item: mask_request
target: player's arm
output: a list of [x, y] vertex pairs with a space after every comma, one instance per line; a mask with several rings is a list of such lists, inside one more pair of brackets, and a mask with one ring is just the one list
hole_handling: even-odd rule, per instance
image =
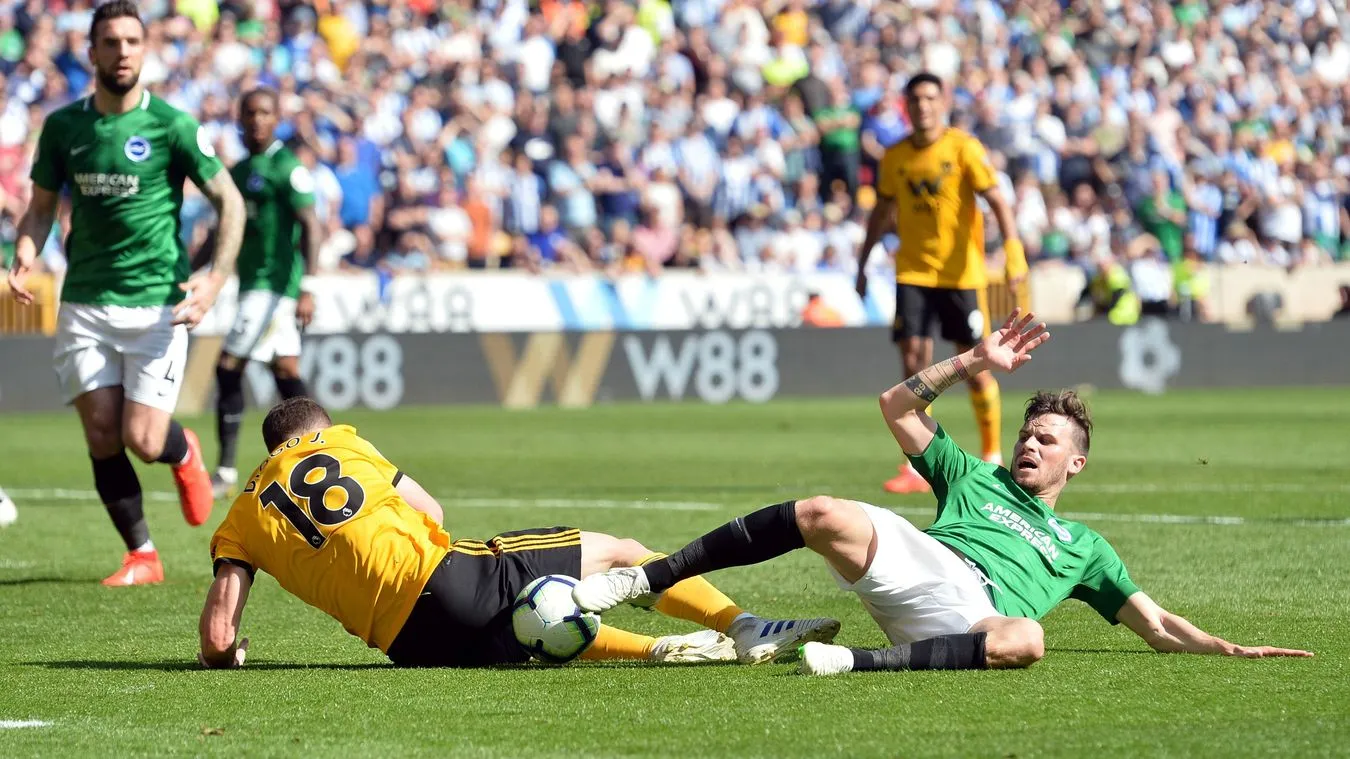
[[940, 394], [953, 385], [985, 370], [1008, 373], [1015, 371], [1031, 359], [1030, 353], [1050, 338], [1044, 323], [1035, 324], [1033, 313], [1015, 309], [1001, 328], [987, 337], [972, 349], [959, 355], [934, 364], [881, 394], [880, 405], [888, 426], [902, 449], [908, 456], [922, 455], [932, 441], [937, 430], [937, 423], [925, 412]]
[[1166, 653], [1214, 654], [1250, 658], [1277, 656], [1311, 657], [1313, 652], [1267, 646], [1244, 646], [1232, 643], [1203, 631], [1184, 618], [1164, 609], [1140, 590], [1132, 594], [1117, 614], [1117, 620], [1142, 637], [1155, 651]]
[[896, 201], [894, 195], [884, 195], [878, 192], [875, 205], [870, 213], [863, 242], [857, 254], [858, 263], [855, 286], [859, 296], [865, 299], [867, 290], [866, 265], [872, 251], [894, 224]]
[[209, 668], [229, 668], [241, 666], [245, 661], [248, 639], [236, 643], [242, 614], [252, 582], [248, 570], [235, 564], [221, 563], [215, 579], [209, 589], [199, 623], [200, 647], [199, 662]]
[[414, 480], [405, 474], [400, 473], [394, 487], [402, 499], [416, 510], [428, 515], [438, 525], [443, 524], [443, 509], [436, 499], [432, 496]]
[[970, 185], [990, 206], [1001, 234], [1005, 253], [1006, 276], [1010, 285], [1016, 287], [1026, 275], [1028, 270], [1024, 247], [1020, 239], [1012, 205], [999, 188], [996, 175], [984, 146], [978, 140], [971, 138], [962, 147], [961, 162]]
[[15, 253], [7, 279], [8, 285], [13, 297], [21, 304], [30, 305], [35, 297], [24, 285], [34, 269], [39, 255], [49, 237], [59, 209], [59, 196], [57, 192], [43, 188], [35, 183], [32, 187], [32, 198], [26, 211], [19, 222]]
[[996, 184], [983, 192], [982, 196], [989, 205], [999, 227], [1005, 253], [1006, 274], [1010, 285], [1016, 287], [1028, 272], [1028, 265], [1025, 255], [1025, 251], [1017, 229], [1014, 210], [1011, 204]]
[[174, 308], [175, 322], [194, 327], [202, 320], [210, 309], [229, 275], [233, 273], [243, 236], [245, 223], [245, 208], [243, 200], [229, 173], [221, 169], [199, 187], [217, 212], [218, 221], [214, 234], [214, 244], [211, 249], [211, 270], [197, 274], [181, 285], [187, 297]]

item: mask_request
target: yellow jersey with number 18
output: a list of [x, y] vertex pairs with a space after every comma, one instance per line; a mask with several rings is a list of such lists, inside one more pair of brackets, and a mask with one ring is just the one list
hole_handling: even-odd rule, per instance
[[257, 467], [211, 540], [211, 555], [217, 571], [223, 562], [272, 575], [284, 589], [340, 621], [347, 631], [385, 652], [403, 626], [428, 579], [450, 549], [450, 536], [427, 516], [408, 505], [394, 489], [402, 474], [350, 426], [341, 425], [288, 440], [275, 450]]
[[952, 289], [978, 289], [986, 287], [983, 217], [975, 196], [995, 186], [997, 177], [979, 140], [960, 129], [948, 128], [936, 141], [919, 148], [910, 136], [885, 151], [878, 171], [877, 194], [896, 200], [897, 230], [901, 243], [896, 256], [897, 281], [901, 284]]

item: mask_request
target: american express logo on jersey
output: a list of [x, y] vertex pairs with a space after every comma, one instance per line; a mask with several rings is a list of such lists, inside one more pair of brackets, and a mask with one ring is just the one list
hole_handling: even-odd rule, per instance
[[1004, 506], [992, 503], [987, 503], [980, 508], [992, 522], [1005, 526], [1017, 533], [1052, 562], [1058, 559], [1059, 550], [1049, 534], [1035, 528], [1020, 515]]
[[137, 195], [139, 191], [139, 176], [124, 174], [90, 173], [76, 173], [73, 177], [81, 195], [86, 197], [105, 196], [125, 197]]

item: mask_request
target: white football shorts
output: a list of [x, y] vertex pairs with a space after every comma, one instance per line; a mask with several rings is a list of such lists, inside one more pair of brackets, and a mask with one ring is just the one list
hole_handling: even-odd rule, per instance
[[54, 355], [54, 367], [62, 389], [63, 400], [68, 404], [87, 392], [106, 387], [123, 386], [125, 399], [171, 413], [175, 409], [184, 374], [188, 344], [187, 328], [183, 325], [174, 325], [171, 306], [125, 306], [64, 303], [60, 305]]
[[830, 566], [830, 571], [842, 589], [855, 593], [893, 644], [908, 643], [941, 635], [965, 633], [980, 620], [1000, 615], [993, 605], [985, 589], [985, 578], [950, 549], [895, 513], [866, 503], [855, 502], [863, 509], [873, 524], [877, 537], [877, 551], [866, 574], [855, 583], [848, 583]]
[[235, 320], [224, 341], [223, 352], [238, 358], [270, 364], [277, 357], [292, 357], [300, 355], [301, 337], [296, 318], [296, 299], [266, 290], [251, 290], [240, 294]]

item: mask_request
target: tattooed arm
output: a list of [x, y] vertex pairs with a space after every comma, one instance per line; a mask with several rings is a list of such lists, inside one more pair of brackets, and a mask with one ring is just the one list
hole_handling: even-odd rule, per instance
[[1031, 359], [1031, 352], [1050, 338], [1045, 325], [1034, 323], [1034, 314], [1016, 309], [1001, 328], [992, 333], [971, 350], [932, 365], [883, 393], [879, 398], [882, 412], [893, 435], [907, 455], [920, 455], [926, 450], [937, 429], [936, 422], [925, 413], [929, 405], [943, 392], [953, 385], [985, 370], [1007, 373], [1015, 371]]
[[243, 236], [245, 223], [245, 209], [242, 197], [228, 172], [221, 170], [199, 188], [217, 210], [218, 222], [214, 234], [214, 245], [210, 271], [198, 273], [181, 286], [187, 297], [174, 308], [175, 322], [186, 324], [190, 329], [196, 326], [211, 308], [226, 279], [233, 273]]

